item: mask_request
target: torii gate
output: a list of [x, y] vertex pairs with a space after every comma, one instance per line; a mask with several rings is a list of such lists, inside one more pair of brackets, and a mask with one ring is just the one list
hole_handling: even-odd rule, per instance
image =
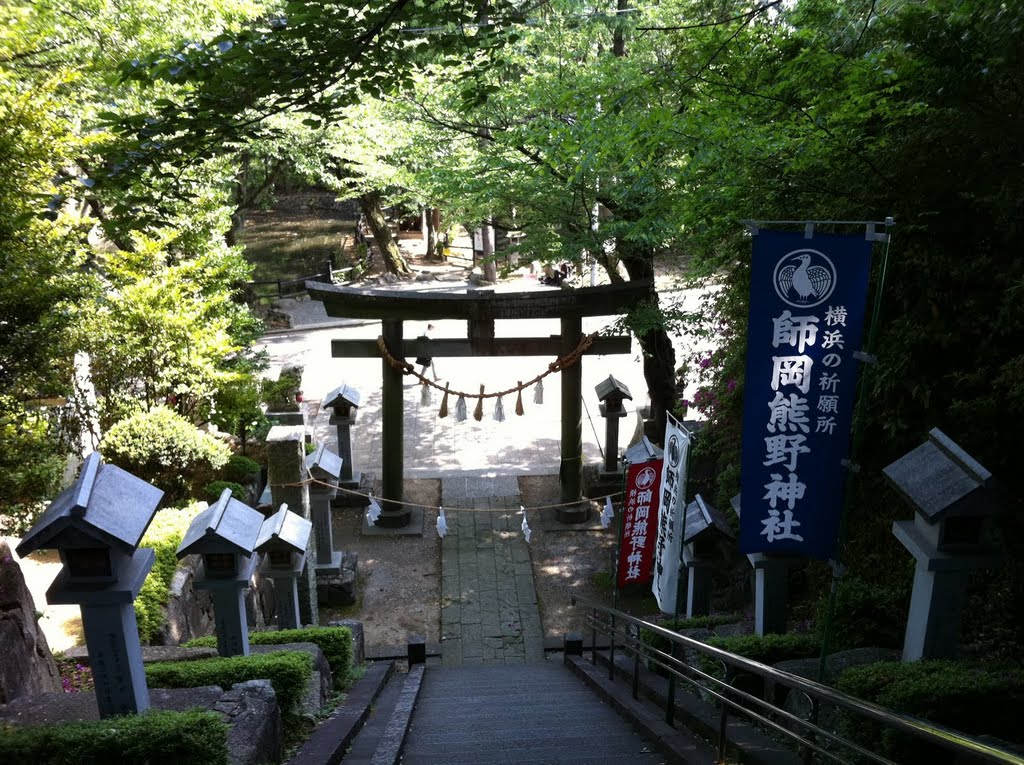
[[[477, 288], [460, 293], [361, 289], [308, 281], [305, 285], [311, 299], [322, 301], [329, 316], [381, 320], [384, 343], [394, 356], [404, 358], [422, 355], [434, 357], [504, 356], [537, 355], [557, 358], [571, 353], [582, 341], [582, 317], [621, 314], [652, 294], [651, 282], [630, 282], [586, 288], [501, 293]], [[389, 501], [383, 501], [377, 525], [396, 528], [408, 525], [412, 512], [402, 506], [404, 467], [404, 398], [402, 372], [382, 359], [382, 493]], [[560, 467], [561, 501], [569, 505], [582, 499], [582, 361], [561, 370], [561, 446]], [[427, 322], [442, 319], [465, 319], [468, 324], [467, 340], [457, 339], [406, 340], [403, 336], [403, 321]], [[520, 319], [560, 319], [560, 336], [513, 338], [495, 338], [495, 320]], [[383, 356], [375, 340], [332, 340], [332, 358], [373, 358]], [[597, 337], [584, 354], [630, 353], [631, 336]], [[582, 519], [586, 512], [568, 508], [559, 511], [559, 519], [568, 522]]]

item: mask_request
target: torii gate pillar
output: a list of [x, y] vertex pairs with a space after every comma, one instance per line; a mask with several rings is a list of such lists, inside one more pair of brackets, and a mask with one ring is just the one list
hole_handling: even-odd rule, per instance
[[[561, 370], [561, 452], [559, 476], [561, 492], [560, 497], [562, 503], [578, 503], [558, 508], [557, 515], [559, 521], [567, 523], [586, 521], [587, 509], [580, 501], [582, 494], [582, 363], [575, 363]], [[565, 356], [574, 350], [582, 337], [582, 316], [576, 315], [561, 318], [561, 357]]]
[[[382, 497], [401, 500], [403, 496], [404, 405], [403, 376], [401, 372], [382, 358]], [[382, 513], [376, 522], [377, 526], [389, 528], [405, 527], [410, 521], [411, 511], [400, 503], [380, 500]], [[383, 319], [382, 324], [382, 334], [388, 347], [398, 349], [403, 348], [403, 321], [399, 319]]]

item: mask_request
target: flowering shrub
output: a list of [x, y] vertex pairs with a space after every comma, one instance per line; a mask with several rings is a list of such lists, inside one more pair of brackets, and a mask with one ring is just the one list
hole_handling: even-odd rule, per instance
[[72, 693], [94, 690], [94, 679], [90, 667], [82, 664], [76, 660], [62, 655], [55, 655], [55, 659], [61, 679], [63, 689], [65, 693]]
[[742, 429], [743, 380], [746, 342], [746, 294], [743, 285], [747, 277], [746, 269], [741, 267], [729, 275], [723, 289], [706, 295], [700, 310], [692, 317], [686, 328], [693, 344], [698, 347], [687, 360], [686, 368], [695, 374], [696, 388], [690, 397], [681, 401], [682, 405], [699, 413], [707, 423], [695, 442], [690, 477], [695, 492], [700, 493], [719, 507], [727, 507], [729, 499], [739, 490], [740, 461]]

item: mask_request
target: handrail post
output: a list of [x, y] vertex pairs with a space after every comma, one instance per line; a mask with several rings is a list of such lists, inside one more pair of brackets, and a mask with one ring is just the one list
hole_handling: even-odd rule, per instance
[[[666, 707], [666, 723], [671, 726], [674, 725], [675, 697], [676, 689], [676, 681], [674, 661], [670, 662]], [[670, 646], [670, 654], [673, 660], [676, 660], [677, 648], [677, 643], [672, 642]]]
[[635, 624], [631, 624], [629, 627], [633, 642], [634, 662], [632, 684], [632, 696], [634, 700], [638, 700], [639, 677], [640, 655], [640, 647], [641, 643], [639, 637], [639, 627]]
[[[810, 700], [811, 706], [811, 712], [809, 722], [813, 725], [817, 725], [819, 712], [819, 700], [815, 697], [808, 694], [804, 695]], [[809, 747], [804, 747], [804, 753], [803, 762], [808, 765], [813, 761], [813, 750]]]
[[[725, 762], [727, 742], [727, 730], [728, 704], [723, 700], [721, 703], [721, 709], [719, 727], [718, 752], [719, 762], [723, 763]], [[725, 669], [724, 685], [722, 691], [724, 697], [728, 694], [727, 687], [731, 687], [734, 677], [734, 673], [731, 666], [723, 662]]]
[[610, 618], [610, 631], [609, 672], [609, 680], [614, 680], [615, 645], [615, 618], [613, 614]]
[[596, 667], [597, 663], [597, 609], [593, 607], [592, 612], [592, 665]]

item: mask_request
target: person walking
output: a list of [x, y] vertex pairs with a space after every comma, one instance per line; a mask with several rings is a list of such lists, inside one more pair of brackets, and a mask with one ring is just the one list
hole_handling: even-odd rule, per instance
[[[430, 368], [434, 381], [437, 382], [439, 378], [432, 357], [425, 355], [420, 355], [415, 359], [416, 364], [420, 365], [420, 375], [425, 376], [427, 369]], [[424, 333], [420, 335], [417, 339], [423, 341], [430, 341], [429, 333], [434, 330], [434, 324], [428, 324]]]

